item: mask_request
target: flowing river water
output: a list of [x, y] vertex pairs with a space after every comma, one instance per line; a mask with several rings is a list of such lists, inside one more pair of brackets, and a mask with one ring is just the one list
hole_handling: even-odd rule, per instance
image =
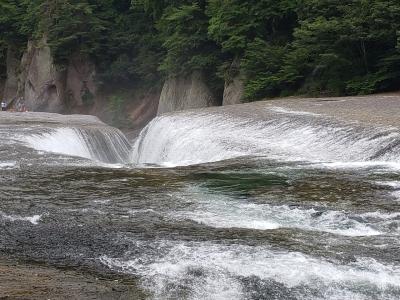
[[87, 116], [63, 116], [51, 114], [2, 114], [0, 124], [0, 255], [62, 267], [84, 268], [99, 273], [118, 273], [135, 279], [145, 295], [151, 299], [400, 299], [400, 130], [394, 125], [373, 125], [360, 122], [352, 122], [309, 111], [300, 111], [278, 106], [251, 106], [181, 112], [158, 117], [149, 124], [135, 141], [128, 141], [120, 131]]

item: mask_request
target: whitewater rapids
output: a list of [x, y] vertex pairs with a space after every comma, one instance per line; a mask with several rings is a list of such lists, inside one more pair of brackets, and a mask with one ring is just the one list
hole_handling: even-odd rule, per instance
[[48, 153], [60, 154], [68, 156], [85, 158], [94, 162], [113, 164], [128, 164], [130, 155], [131, 147], [130, 143], [120, 130], [107, 125], [102, 122], [97, 118], [92, 116], [76, 115], [67, 116], [63, 115], [47, 113], [3, 113], [0, 122], [0, 135], [3, 139], [3, 143], [12, 144], [17, 144]]
[[[340, 105], [335, 102], [335, 109], [327, 109], [331, 103], [313, 99], [300, 101], [294, 106], [289, 100], [285, 107], [279, 106], [283, 103], [278, 101], [227, 107], [222, 109], [212, 109], [196, 110], [163, 115], [155, 119], [143, 130], [134, 146], [132, 158], [133, 163], [141, 165], [154, 164], [165, 166], [177, 166], [198, 164], [223, 160], [246, 156], [261, 156], [282, 161], [301, 161], [325, 163], [361, 163], [365, 165], [377, 163], [389, 164], [400, 167], [400, 133], [398, 127], [380, 122], [373, 123], [366, 117], [357, 119], [345, 114], [349, 108], [344, 101], [352, 105], [357, 101], [360, 107], [352, 107], [362, 111], [362, 106], [368, 104], [361, 98], [355, 99], [341, 100]], [[385, 100], [394, 106], [398, 99], [394, 97]], [[376, 118], [377, 112], [371, 112]], [[309, 111], [298, 110], [305, 108]]]
[[53, 114], [0, 114], [0, 256], [83, 270], [106, 276], [116, 274], [134, 282], [143, 295], [151, 299], [244, 299], [312, 300], [383, 299], [396, 300], [400, 298], [400, 172], [399, 166], [400, 98], [386, 96], [382, 98], [313, 99], [272, 101], [220, 108], [213, 108], [166, 114], [154, 119], [134, 141], [128, 141], [120, 131], [88, 116], [64, 116]]

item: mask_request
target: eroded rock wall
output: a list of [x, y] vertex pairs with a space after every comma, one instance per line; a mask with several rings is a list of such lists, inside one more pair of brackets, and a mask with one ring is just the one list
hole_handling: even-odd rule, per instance
[[[148, 88], [137, 86], [128, 87], [123, 91], [109, 86], [100, 89], [96, 81], [96, 66], [87, 56], [77, 53], [71, 56], [67, 65], [60, 67], [56, 66], [49, 46], [44, 38], [37, 41], [29, 41], [21, 58], [10, 48], [7, 59], [7, 79], [4, 86], [2, 95], [7, 99], [11, 107], [20, 108], [22, 102], [29, 111], [84, 114], [91, 114], [97, 116], [107, 123], [114, 124], [116, 112], [112, 108], [113, 97], [123, 97], [123, 108], [121, 112], [117, 112], [118, 122], [114, 125], [123, 127], [132, 132], [136, 132], [145, 126], [157, 115], [168, 112], [189, 109], [221, 105], [222, 99], [217, 99], [207, 85], [201, 72], [193, 72], [190, 76], [171, 78], [166, 81], [162, 89], [156, 86]], [[119, 116], [123, 116], [124, 120], [120, 120]], [[0, 82], [0, 93], [2, 88]]]
[[189, 109], [209, 107], [219, 105], [218, 101], [206, 84], [201, 72], [193, 72], [190, 76], [186, 77], [181, 76], [179, 77], [172, 77], [167, 80], [164, 85], [161, 94], [157, 113], [158, 115], [169, 112]]
[[243, 103], [244, 88], [244, 84], [242, 78], [241, 80], [240, 76], [237, 76], [231, 80], [226, 82], [225, 85], [223, 99], [223, 105], [230, 105]]
[[[161, 92], [161, 88], [151, 88], [147, 89], [133, 88], [130, 90], [126, 90], [122, 93], [121, 91], [105, 91], [96, 94], [95, 103], [91, 108], [88, 114], [97, 116], [106, 123], [122, 129], [126, 133], [133, 137], [137, 135], [157, 114], [158, 105]], [[121, 98], [122, 102], [122, 106], [119, 111], [114, 111], [114, 108], [112, 104], [114, 97]]]
[[95, 82], [95, 65], [86, 57], [78, 54], [72, 55], [67, 67], [59, 68], [54, 64], [50, 49], [45, 40], [45, 38], [38, 42], [29, 42], [21, 61], [21, 72], [19, 75], [19, 82], [18, 91], [15, 96], [23, 99], [28, 109], [33, 111], [79, 113], [88, 113], [94, 104], [97, 90]]
[[157, 116], [158, 109], [160, 96], [161, 92], [156, 89], [146, 92], [130, 103], [127, 107], [128, 118], [132, 123], [133, 128], [141, 129], [147, 125], [153, 118]]
[[50, 48], [47, 43], [45, 38], [38, 41], [29, 41], [21, 59], [19, 59], [17, 50], [10, 47], [7, 52], [7, 77], [3, 88], [0, 85], [0, 91], [2, 91], [2, 97], [8, 101], [11, 106], [16, 106], [19, 102], [23, 102], [28, 110], [34, 111], [68, 113], [88, 113], [95, 102], [97, 90], [95, 82], [95, 65], [85, 56], [78, 54], [71, 56], [68, 65], [61, 68], [55, 65], [53, 59]]
[[23, 55], [21, 62], [21, 71], [19, 75], [18, 93], [14, 96], [22, 99], [28, 110], [34, 111], [55, 112], [65, 112], [65, 105], [63, 97], [64, 85], [63, 79], [64, 75], [62, 71], [58, 71], [53, 62], [50, 49], [44, 38], [40, 42], [35, 42], [29, 41], [27, 48]]

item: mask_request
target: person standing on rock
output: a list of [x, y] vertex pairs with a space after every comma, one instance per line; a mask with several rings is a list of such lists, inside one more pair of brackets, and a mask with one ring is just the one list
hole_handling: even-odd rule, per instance
[[7, 105], [5, 101], [3, 100], [1, 103], [1, 109], [2, 111], [6, 111], [7, 109]]

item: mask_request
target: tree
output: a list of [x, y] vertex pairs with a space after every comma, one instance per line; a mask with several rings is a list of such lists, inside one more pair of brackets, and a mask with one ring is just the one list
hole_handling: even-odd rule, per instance
[[208, 20], [203, 9], [200, 1], [195, 1], [191, 4], [183, 4], [176, 7], [168, 7], [164, 12], [162, 17], [157, 24], [166, 54], [164, 59], [160, 66], [160, 71], [172, 75], [177, 75], [183, 73], [187, 73], [196, 70], [204, 70], [216, 65], [217, 58], [215, 54], [217, 49], [215, 43], [210, 40], [207, 33]]
[[240, 74], [245, 84], [245, 95], [248, 101], [288, 94], [338, 95], [361, 94], [397, 89], [400, 83], [400, 4], [395, 0], [187, 0], [0, 0], [0, 76], [5, 76], [5, 55], [8, 48], [21, 54], [28, 40], [36, 40], [46, 37], [56, 63], [61, 67], [67, 65], [72, 54], [77, 53], [85, 55], [97, 64], [98, 81], [120, 87], [136, 85], [159, 85], [163, 78], [170, 76], [185, 75], [197, 70], [203, 72], [216, 91], [222, 89], [225, 82]]

